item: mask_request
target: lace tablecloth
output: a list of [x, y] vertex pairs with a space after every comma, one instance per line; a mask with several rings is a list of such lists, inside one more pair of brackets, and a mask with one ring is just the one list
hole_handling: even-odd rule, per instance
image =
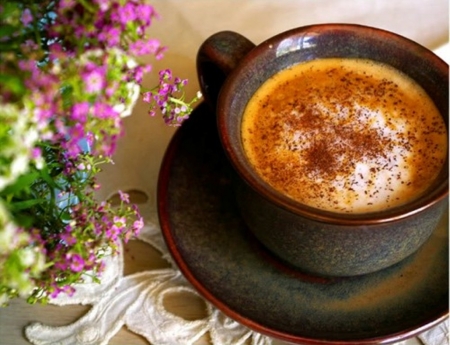
[[[145, 270], [131, 274], [123, 274], [123, 258], [117, 258], [109, 263], [102, 286], [95, 284], [79, 287], [76, 295], [69, 300], [61, 299], [54, 302], [60, 304], [85, 304], [92, 305], [88, 312], [66, 326], [52, 327], [46, 323], [45, 311], [41, 313], [40, 322], [29, 325], [25, 330], [26, 337], [34, 344], [124, 344], [115, 340], [114, 336], [124, 325], [132, 332], [143, 336], [139, 344], [148, 342], [155, 345], [195, 344], [248, 344], [257, 345], [282, 343], [251, 331], [226, 317], [219, 311], [204, 301], [207, 313], [200, 318], [186, 320], [167, 308], [166, 299], [175, 294], [180, 294], [190, 299], [197, 294], [173, 264], [162, 239], [155, 214], [155, 198], [156, 182], [162, 157], [174, 130], [165, 126], [160, 119], [148, 118], [144, 104], [139, 104], [130, 118], [126, 119], [126, 134], [119, 146], [114, 165], [106, 167], [103, 176], [101, 197], [106, 198], [120, 190], [137, 191], [144, 197], [140, 207], [147, 222], [139, 240], [150, 244], [159, 250], [163, 259], [169, 262], [164, 268]], [[170, 67], [180, 77], [189, 79], [188, 96], [193, 96], [198, 89], [195, 68], [195, 55], [200, 44], [210, 35], [221, 30], [233, 30], [241, 33], [256, 43], [284, 30], [303, 25], [330, 22], [341, 22], [365, 24], [393, 31], [410, 38], [431, 49], [436, 49], [448, 41], [449, 4], [447, 0], [373, 0], [369, 1], [349, 0], [286, 0], [280, 1], [258, 0], [188, 0], [157, 0], [152, 2], [162, 18], [152, 26], [152, 34], [170, 47], [164, 60], [155, 63], [154, 70]], [[13, 331], [6, 328], [17, 314], [23, 324], [35, 320], [32, 308], [25, 317], [19, 310], [23, 305], [17, 304], [0, 311], [0, 344], [17, 344], [26, 342], [22, 334], [9, 335]], [[413, 339], [398, 344], [449, 345], [447, 321]], [[448, 45], [437, 52], [449, 61], [450, 54]], [[144, 82], [151, 87], [156, 80], [156, 76], [148, 76]], [[62, 316], [67, 307], [60, 307]], [[135, 344], [127, 341], [127, 345]]]

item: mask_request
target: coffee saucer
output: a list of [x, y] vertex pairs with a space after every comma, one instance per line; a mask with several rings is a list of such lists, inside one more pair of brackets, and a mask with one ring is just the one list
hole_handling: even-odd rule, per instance
[[230, 317], [258, 332], [286, 341], [305, 344], [364, 344], [391, 343], [403, 340], [418, 334], [444, 320], [448, 315], [449, 296], [448, 215], [444, 216], [437, 229], [419, 251], [398, 264], [382, 271], [362, 276], [347, 278], [322, 278], [306, 275], [286, 265], [264, 250], [248, 231], [235, 205], [231, 183], [233, 172], [221, 148], [217, 133], [214, 116], [205, 104], [201, 104], [174, 136], [166, 152], [160, 172], [158, 188], [158, 210], [163, 234], [169, 249], [180, 270], [201, 295]]

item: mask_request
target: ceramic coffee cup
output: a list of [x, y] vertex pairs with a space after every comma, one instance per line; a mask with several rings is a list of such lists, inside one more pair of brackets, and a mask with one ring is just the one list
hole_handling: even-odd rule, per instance
[[392, 67], [410, 77], [423, 88], [432, 100], [443, 118], [448, 134], [448, 117], [449, 95], [448, 65], [424, 47], [396, 34], [373, 28], [356, 25], [338, 24], [325, 24], [298, 28], [280, 34], [256, 46], [244, 37], [234, 32], [220, 32], [208, 38], [200, 48], [197, 58], [197, 66], [200, 84], [206, 99], [215, 110], [218, 126], [218, 132], [223, 148], [236, 172], [236, 199], [244, 220], [255, 237], [272, 253], [287, 264], [307, 273], [323, 276], [351, 276], [365, 274], [383, 269], [395, 264], [416, 252], [428, 238], [435, 228], [448, 204], [448, 153], [441, 170], [425, 192], [403, 204], [373, 211], [369, 209], [362, 213], [342, 213], [314, 207], [298, 201], [274, 188], [261, 177], [244, 152], [241, 130], [242, 116], [249, 101], [262, 84], [278, 72], [286, 69], [290, 66], [315, 60], [328, 58], [363, 59], [379, 62]]

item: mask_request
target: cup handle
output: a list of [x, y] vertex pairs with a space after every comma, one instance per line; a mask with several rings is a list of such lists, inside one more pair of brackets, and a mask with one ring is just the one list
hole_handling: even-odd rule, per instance
[[251, 50], [256, 46], [256, 45], [240, 34], [230, 31], [223, 31], [212, 35], [201, 45], [197, 54], [197, 74], [201, 90], [205, 100], [211, 108], [215, 110], [219, 93], [222, 86], [227, 76], [239, 63], [242, 58]]

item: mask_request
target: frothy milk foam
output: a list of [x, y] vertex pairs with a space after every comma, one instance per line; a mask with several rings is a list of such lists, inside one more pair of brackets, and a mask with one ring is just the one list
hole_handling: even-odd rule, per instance
[[261, 86], [247, 105], [242, 122], [242, 137], [245, 151], [250, 161], [265, 181], [281, 192], [296, 200], [314, 207], [337, 212], [357, 213], [377, 211], [400, 205], [417, 197], [429, 187], [441, 169], [447, 153], [447, 132], [443, 120], [434, 104], [425, 91], [412, 80], [393, 68], [367, 60], [353, 59], [325, 59], [297, 65], [278, 73]]

